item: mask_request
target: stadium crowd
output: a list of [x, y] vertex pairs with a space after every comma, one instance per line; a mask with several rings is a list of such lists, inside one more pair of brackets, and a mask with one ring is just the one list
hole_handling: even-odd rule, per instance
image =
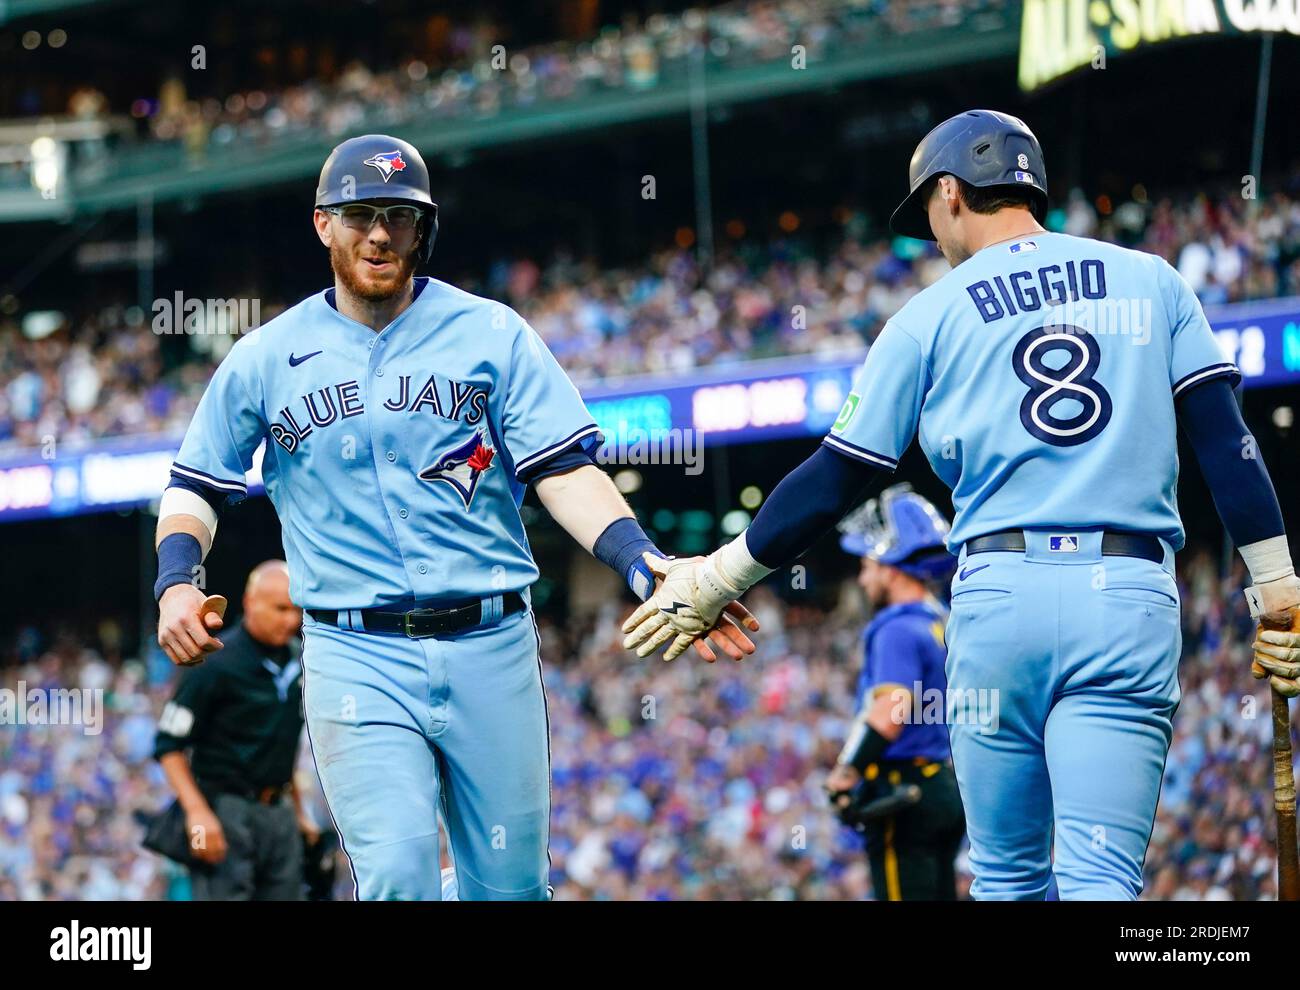
[[[941, 277], [949, 268], [933, 249], [914, 241], [873, 238], [865, 215], [845, 210], [831, 246], [818, 249], [809, 238], [792, 236], [761, 246], [754, 240], [739, 240], [705, 273], [690, 249], [665, 249], [636, 267], [602, 269], [593, 262], [558, 257], [543, 267], [531, 260], [502, 260], [477, 277], [449, 278], [466, 288], [510, 303], [531, 322], [577, 382], [641, 373], [669, 373], [775, 355], [814, 354], [829, 357], [859, 355], [885, 321], [917, 291]], [[183, 430], [228, 339], [214, 339], [211, 332], [193, 335], [187, 359], [170, 367], [164, 360], [161, 337], [151, 331], [152, 314], [116, 303], [81, 317], [69, 314], [63, 326], [34, 340], [22, 331], [23, 314], [0, 315], [0, 451], [39, 446], [50, 438], [73, 443], [107, 436]], [[1177, 266], [1206, 304], [1300, 294], [1300, 171], [1298, 167], [1275, 194], [1255, 205], [1230, 191], [1148, 203], [1145, 191], [1104, 213], [1077, 192], [1049, 217], [1051, 229], [1109, 240], [1159, 254]], [[286, 301], [263, 301], [259, 311], [263, 323], [285, 308]]]
[[[864, 615], [852, 593], [832, 612], [786, 605], [762, 588], [750, 600], [764, 628], [760, 653], [743, 665], [636, 662], [618, 644], [619, 602], [576, 622], [541, 624], [553, 749], [552, 879], [560, 899], [858, 899], [873, 895], [856, 833], [836, 824], [820, 787], [849, 724]], [[117, 625], [106, 621], [91, 636], [45, 639], [31, 628], [0, 644], [0, 688], [79, 687], [104, 691], [103, 731], [86, 735], [79, 726], [5, 726], [0, 733], [0, 898], [185, 898], [184, 873], [140, 848], [136, 812], [160, 810], [170, 797], [151, 755], [153, 735], [174, 672], [163, 657], [128, 650]], [[1269, 705], [1266, 688], [1247, 673], [1251, 626], [1241, 593], [1243, 569], [1219, 578], [1214, 550], [1202, 548], [1179, 555], [1184, 610], [1183, 695], [1146, 867], [1146, 899], [1263, 899], [1275, 894]], [[963, 853], [958, 862], [963, 895], [970, 883]], [[351, 896], [346, 870], [341, 870], [337, 896]]]
[[[229, 151], [261, 153], [269, 143], [296, 138], [341, 135], [360, 127], [383, 131], [417, 119], [485, 119], [507, 110], [543, 107], [618, 91], [639, 92], [686, 78], [689, 61], [699, 53], [713, 66], [737, 67], [792, 58], [792, 47], [799, 44], [810, 63], [836, 50], [854, 51], [883, 38], [968, 23], [985, 11], [1010, 9], [1009, 0], [742, 0], [709, 8], [629, 17], [587, 39], [516, 45], [487, 14], [472, 22], [453, 23], [447, 16], [431, 15], [423, 33], [427, 49], [378, 67], [351, 59], [332, 73], [315, 74], [299, 84], [229, 93], [224, 99], [192, 97], [178, 74], [161, 81], [156, 101], [136, 101], [133, 114], [146, 113], [148, 141], [112, 150], [125, 158], [158, 154], [158, 144], [176, 146], [195, 164]], [[67, 113], [81, 121], [127, 111], [92, 87], [82, 87], [68, 96]], [[95, 171], [115, 166], [112, 160], [96, 153], [90, 162]], [[40, 95], [34, 92], [24, 105], [36, 113]]]

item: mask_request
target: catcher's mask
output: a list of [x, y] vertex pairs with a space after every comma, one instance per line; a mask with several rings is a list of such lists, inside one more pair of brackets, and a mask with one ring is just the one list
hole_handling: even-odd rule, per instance
[[957, 561], [946, 549], [945, 541], [950, 529], [949, 523], [928, 500], [915, 493], [906, 483], [892, 486], [848, 516], [839, 525], [841, 549], [858, 557], [867, 557], [896, 568], [919, 580], [939, 579], [950, 572]]

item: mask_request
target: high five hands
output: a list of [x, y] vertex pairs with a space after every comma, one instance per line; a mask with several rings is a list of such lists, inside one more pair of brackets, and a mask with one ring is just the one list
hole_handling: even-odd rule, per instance
[[756, 651], [756, 646], [740, 627], [756, 632], [760, 625], [747, 608], [735, 599], [741, 592], [721, 580], [703, 556], [670, 560], [646, 553], [643, 558], [657, 579], [655, 590], [622, 626], [625, 649], [635, 649], [639, 657], [647, 657], [671, 641], [664, 655], [664, 661], [671, 661], [691, 647], [707, 662], [714, 662], [717, 657], [708, 640], [737, 662]]

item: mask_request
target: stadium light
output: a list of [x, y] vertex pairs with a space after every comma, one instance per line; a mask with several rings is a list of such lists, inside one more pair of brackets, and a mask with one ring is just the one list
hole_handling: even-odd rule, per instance
[[60, 150], [56, 141], [47, 135], [33, 139], [30, 148], [32, 159], [32, 183], [44, 198], [54, 198], [61, 179], [62, 169]]
[[638, 491], [642, 486], [643, 479], [639, 471], [626, 469], [616, 473], [613, 480], [618, 490], [625, 495]]
[[725, 536], [732, 537], [742, 532], [751, 522], [751, 517], [749, 513], [743, 510], [732, 510], [724, 515], [720, 522], [721, 531]]

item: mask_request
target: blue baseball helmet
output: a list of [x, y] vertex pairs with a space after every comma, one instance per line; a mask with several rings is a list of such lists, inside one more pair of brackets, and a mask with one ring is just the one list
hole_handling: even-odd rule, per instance
[[890, 227], [897, 234], [924, 240], [934, 240], [925, 204], [921, 200], [923, 188], [930, 178], [950, 173], [977, 188], [1012, 187], [1030, 193], [1033, 215], [1041, 222], [1045, 219], [1048, 202], [1044, 161], [1041, 146], [1032, 131], [1017, 117], [991, 110], [971, 110], [950, 118], [931, 130], [915, 148], [909, 167], [909, 193], [891, 216]]
[[316, 208], [372, 200], [387, 199], [407, 202], [424, 210], [419, 260], [422, 264], [428, 262], [438, 230], [438, 206], [431, 200], [429, 173], [424, 160], [414, 146], [405, 141], [388, 135], [370, 134], [349, 139], [336, 146], [325, 161], [319, 179], [315, 200]]
[[937, 579], [950, 572], [957, 560], [946, 550], [945, 541], [950, 529], [949, 523], [927, 499], [915, 493], [907, 483], [892, 486], [848, 516], [839, 525], [841, 549], [857, 557], [868, 557], [898, 569], [920, 580]]

